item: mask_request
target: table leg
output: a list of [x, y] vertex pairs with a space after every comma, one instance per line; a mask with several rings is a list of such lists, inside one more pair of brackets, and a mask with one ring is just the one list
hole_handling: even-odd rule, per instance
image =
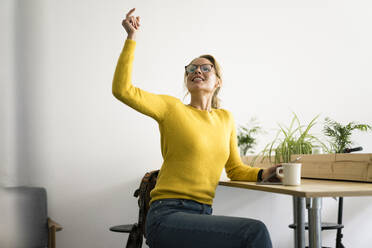
[[294, 221], [295, 227], [294, 231], [295, 243], [295, 248], [305, 248], [305, 202], [305, 198], [301, 197], [293, 196], [293, 207]]
[[309, 247], [312, 248], [320, 248], [322, 247], [321, 242], [322, 244], [321, 229], [321, 215], [322, 199], [321, 197], [317, 197], [315, 198], [310, 198], [310, 201], [308, 201], [307, 206], [308, 211], [309, 229]]

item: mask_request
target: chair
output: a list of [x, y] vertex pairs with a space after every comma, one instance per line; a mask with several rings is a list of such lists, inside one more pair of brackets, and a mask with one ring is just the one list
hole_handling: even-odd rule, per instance
[[149, 208], [150, 196], [150, 192], [155, 186], [159, 170], [154, 170], [156, 171], [151, 171], [146, 173], [142, 179], [139, 188], [134, 191], [134, 197], [138, 198], [139, 213], [138, 216], [138, 222], [133, 224], [119, 225], [110, 227], [110, 231], [124, 233], [130, 233], [126, 244], [126, 248], [142, 248], [143, 238], [145, 235], [145, 230], [146, 216]]
[[[336, 239], [336, 248], [345, 248], [341, 241], [343, 235], [341, 232], [344, 227], [344, 226], [342, 223], [343, 203], [343, 197], [339, 197], [338, 208], [338, 216], [337, 223], [333, 223], [323, 222], [321, 224], [321, 231], [326, 230], [337, 230]], [[291, 224], [290, 223], [289, 228], [294, 229], [296, 229], [296, 225], [295, 224]], [[305, 223], [305, 230], [308, 230], [308, 223]], [[324, 248], [330, 248], [328, 247], [321, 247]]]
[[13, 223], [7, 223], [13, 227], [13, 233], [9, 236], [13, 237], [7, 242], [12, 247], [43, 247], [54, 248], [56, 247], [55, 234], [58, 231], [62, 230], [62, 226], [57, 223], [47, 216], [47, 193], [45, 188], [37, 187], [30, 187], [23, 186], [19, 187], [11, 187], [3, 188], [10, 206], [13, 206], [12, 212], [13, 216], [9, 219]]

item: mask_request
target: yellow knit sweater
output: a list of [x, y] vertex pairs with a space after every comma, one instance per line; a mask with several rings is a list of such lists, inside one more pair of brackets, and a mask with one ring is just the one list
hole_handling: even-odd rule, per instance
[[130, 107], [156, 120], [159, 126], [161, 138], [161, 150], [164, 161], [161, 167], [156, 186], [151, 192], [151, 201], [167, 198], [176, 198], [189, 199], [206, 204], [212, 204], [215, 192], [224, 166], [229, 179], [233, 180], [256, 181], [260, 169], [247, 166], [241, 160], [238, 150], [235, 124], [233, 116], [228, 110], [212, 108], [211, 112], [198, 109], [183, 103], [177, 98], [167, 95], [154, 94], [133, 86], [131, 82], [132, 67], [136, 42], [127, 38], [122, 52], [119, 58], [114, 76], [112, 90], [115, 97]]

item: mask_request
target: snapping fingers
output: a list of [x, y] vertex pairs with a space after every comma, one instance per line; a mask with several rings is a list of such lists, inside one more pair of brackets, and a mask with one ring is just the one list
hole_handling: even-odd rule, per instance
[[128, 20], [131, 15], [135, 10], [135, 8], [131, 9], [127, 14], [126, 17]]

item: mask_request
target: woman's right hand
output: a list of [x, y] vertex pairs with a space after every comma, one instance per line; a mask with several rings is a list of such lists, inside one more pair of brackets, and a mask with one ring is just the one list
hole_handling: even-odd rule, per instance
[[127, 18], [122, 21], [122, 25], [126, 31], [129, 39], [133, 39], [134, 41], [137, 31], [139, 30], [140, 22], [139, 24], [140, 18], [139, 16], [135, 17], [130, 15], [135, 11], [135, 8], [133, 8], [127, 13], [126, 17]]

